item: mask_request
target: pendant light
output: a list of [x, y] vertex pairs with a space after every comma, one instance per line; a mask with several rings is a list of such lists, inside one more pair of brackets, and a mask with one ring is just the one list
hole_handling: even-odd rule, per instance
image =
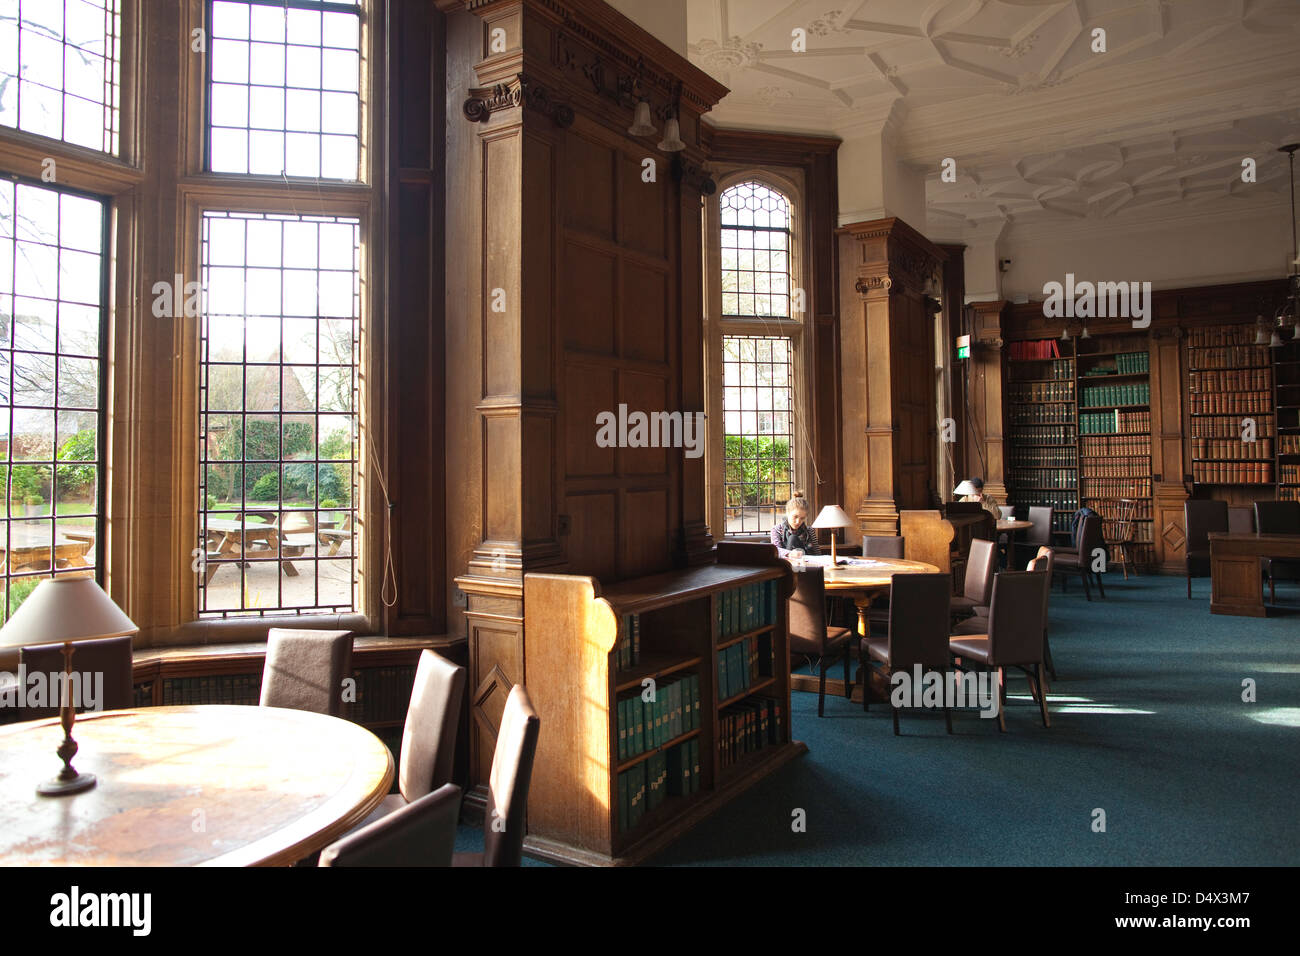
[[681, 140], [679, 122], [675, 114], [666, 121], [664, 131], [664, 138], [658, 145], [658, 149], [665, 152], [675, 152], [685, 150], [686, 144]]
[[629, 135], [640, 137], [655, 135], [658, 131], [651, 121], [650, 107], [647, 100], [641, 99], [636, 105], [633, 122], [627, 131]]

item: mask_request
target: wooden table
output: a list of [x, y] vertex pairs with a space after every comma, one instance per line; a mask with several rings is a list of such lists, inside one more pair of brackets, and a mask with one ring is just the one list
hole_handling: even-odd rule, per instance
[[78, 716], [73, 732], [80, 748], [73, 765], [98, 777], [98, 786], [73, 796], [38, 797], [36, 784], [55, 775], [61, 765], [54, 751], [63, 737], [57, 718], [0, 727], [0, 865], [192, 866], [288, 865], [324, 848], [364, 819], [389, 791], [395, 769], [388, 748], [364, 727], [336, 718], [290, 709], [216, 705], [144, 708]]
[[49, 523], [44, 524], [44, 534], [16, 519], [11, 525], [8, 551], [0, 546], [0, 569], [12, 572], [24, 570], [50, 570], [52, 560], [54, 567], [60, 569], [90, 567], [86, 557], [93, 547], [95, 539], [93, 532], [79, 532], [60, 529], [52, 547]]
[[841, 596], [851, 596], [858, 610], [859, 634], [866, 636], [870, 632], [865, 612], [873, 599], [889, 589], [893, 574], [901, 573], [939, 573], [941, 569], [931, 564], [914, 560], [874, 558], [851, 558], [851, 564], [831, 567], [829, 557], [812, 556], [804, 559], [806, 564], [824, 567], [825, 590]]
[[1260, 566], [1260, 558], [1300, 559], [1300, 535], [1250, 533], [1212, 533], [1208, 535], [1211, 554], [1211, 613], [1261, 617], [1266, 616]]
[[[228, 559], [234, 559], [230, 563], [244, 563], [242, 559], [250, 555], [255, 557], [260, 554], [297, 556], [302, 553], [302, 548], [281, 546], [283, 534], [276, 522], [264, 523], [208, 517], [206, 521], [206, 531], [213, 542], [209, 544], [206, 560], [206, 583], [210, 582], [217, 569]], [[290, 560], [282, 560], [281, 564], [287, 576], [295, 576], [299, 573]], [[262, 547], [249, 547], [260, 543]]]
[[999, 519], [996, 524], [997, 533], [1006, 533], [1008, 536], [1005, 566], [1010, 567], [1015, 563], [1015, 537], [1016, 533], [1033, 527], [1033, 523], [1027, 520], [1005, 519]]

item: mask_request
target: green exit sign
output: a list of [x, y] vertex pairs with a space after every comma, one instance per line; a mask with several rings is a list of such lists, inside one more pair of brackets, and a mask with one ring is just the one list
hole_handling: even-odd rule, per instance
[[958, 361], [970, 358], [970, 335], [963, 335], [956, 338], [956, 354]]

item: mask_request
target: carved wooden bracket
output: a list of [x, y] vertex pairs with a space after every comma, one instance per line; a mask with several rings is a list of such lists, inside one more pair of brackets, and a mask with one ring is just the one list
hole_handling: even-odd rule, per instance
[[680, 155], [674, 155], [671, 166], [671, 174], [674, 180], [701, 193], [706, 196], [711, 195], [716, 191], [716, 184], [707, 170], [701, 166], [684, 160]]
[[568, 128], [574, 121], [573, 109], [566, 104], [554, 101], [548, 88], [520, 72], [512, 82], [499, 84], [486, 88], [471, 88], [469, 97], [462, 106], [465, 117], [474, 122], [484, 122], [495, 112], [523, 106], [546, 114], [561, 128]]

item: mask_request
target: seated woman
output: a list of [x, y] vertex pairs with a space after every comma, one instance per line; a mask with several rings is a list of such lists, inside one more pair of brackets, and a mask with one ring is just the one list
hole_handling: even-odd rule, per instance
[[984, 484], [982, 478], [974, 477], [967, 480], [974, 487], [975, 493], [966, 495], [961, 498], [961, 502], [978, 502], [992, 517], [996, 528], [996, 523], [1001, 517], [999, 504], [995, 496], [983, 492]]
[[801, 557], [805, 554], [821, 554], [816, 533], [807, 523], [808, 505], [802, 491], [795, 491], [794, 496], [786, 504], [786, 518], [771, 529], [771, 542], [778, 547], [778, 552], [781, 557]]

